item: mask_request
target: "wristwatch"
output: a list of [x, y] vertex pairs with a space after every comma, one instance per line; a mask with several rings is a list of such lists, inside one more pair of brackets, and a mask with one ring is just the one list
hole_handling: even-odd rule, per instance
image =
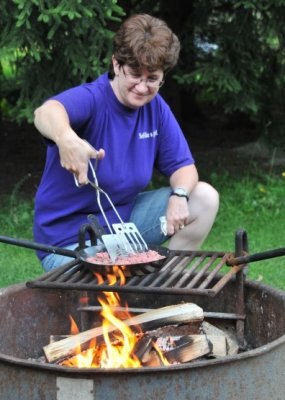
[[174, 189], [173, 189], [170, 195], [170, 196], [174, 195], [180, 197], [184, 197], [188, 200], [187, 201], [189, 200], [189, 196], [186, 190], [182, 188], [176, 188]]

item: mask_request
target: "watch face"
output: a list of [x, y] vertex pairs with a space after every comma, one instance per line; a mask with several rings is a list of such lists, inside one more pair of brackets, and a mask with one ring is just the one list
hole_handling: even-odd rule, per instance
[[172, 192], [180, 196], [187, 196], [187, 192], [183, 189], [182, 188], [178, 188], [176, 189]]

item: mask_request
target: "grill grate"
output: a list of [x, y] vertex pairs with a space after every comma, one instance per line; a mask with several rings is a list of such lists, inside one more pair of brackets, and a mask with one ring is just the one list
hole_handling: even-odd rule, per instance
[[[141, 276], [133, 276], [126, 279], [126, 283], [122, 286], [118, 283], [109, 285], [107, 279], [103, 283], [99, 283], [98, 279], [94, 273], [88, 269], [80, 259], [76, 259], [46, 274], [35, 280], [26, 282], [27, 287], [34, 288], [51, 288], [81, 290], [128, 292], [132, 293], [171, 294], [190, 295], [188, 294], [214, 296], [245, 266], [243, 265], [230, 267], [226, 266], [226, 260], [233, 254], [222, 252], [182, 251], [170, 251], [169, 255], [161, 267], [154, 272], [145, 274]], [[142, 269], [148, 270], [151, 265], [146, 265]], [[221, 271], [224, 266], [225, 270]]]

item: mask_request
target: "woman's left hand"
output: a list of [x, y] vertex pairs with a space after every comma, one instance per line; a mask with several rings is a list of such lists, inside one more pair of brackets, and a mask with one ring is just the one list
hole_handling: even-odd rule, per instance
[[184, 197], [170, 196], [167, 210], [166, 214], [167, 224], [167, 234], [171, 236], [180, 230], [184, 228], [190, 221], [189, 209], [187, 199]]

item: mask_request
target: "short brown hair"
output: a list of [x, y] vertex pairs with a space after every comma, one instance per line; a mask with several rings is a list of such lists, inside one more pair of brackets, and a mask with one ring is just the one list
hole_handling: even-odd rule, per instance
[[180, 51], [180, 44], [179, 40], [164, 21], [146, 14], [137, 14], [130, 17], [124, 21], [118, 30], [114, 38], [113, 45], [113, 54], [120, 65], [126, 64], [133, 68], [140, 68], [144, 67], [151, 72], [161, 68], [165, 73], [172, 69], [177, 63]]

